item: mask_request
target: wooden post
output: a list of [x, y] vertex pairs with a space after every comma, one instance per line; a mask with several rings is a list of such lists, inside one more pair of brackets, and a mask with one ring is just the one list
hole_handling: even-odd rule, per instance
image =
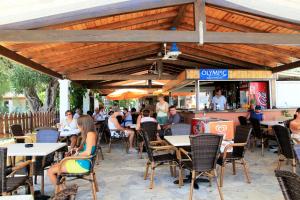
[[198, 32], [199, 36], [199, 45], [203, 45], [204, 43], [204, 35], [206, 32], [206, 23], [205, 6], [205, 0], [195, 0], [194, 5], [194, 15], [195, 31]]
[[4, 122], [3, 116], [4, 115], [0, 114], [0, 133], [4, 133], [3, 134], [5, 133], [3, 123], [4, 125], [3, 120]]

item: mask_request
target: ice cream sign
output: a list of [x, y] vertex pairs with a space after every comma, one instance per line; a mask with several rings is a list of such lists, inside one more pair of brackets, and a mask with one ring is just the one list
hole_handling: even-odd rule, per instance
[[200, 80], [228, 80], [228, 69], [200, 69]]

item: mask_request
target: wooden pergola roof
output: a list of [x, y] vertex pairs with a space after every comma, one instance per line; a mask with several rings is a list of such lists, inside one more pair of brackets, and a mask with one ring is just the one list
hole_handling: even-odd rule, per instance
[[[226, 32], [230, 35], [238, 32], [249, 33], [268, 33], [289, 34], [297, 36], [295, 45], [275, 45], [276, 41], [265, 44], [251, 42], [226, 44], [213, 42], [200, 45], [190, 42], [182, 42], [176, 43], [182, 53], [176, 61], [170, 60], [163, 60], [163, 75], [159, 77], [155, 75], [149, 75], [148, 71], [153, 61], [145, 59], [156, 57], [158, 53], [162, 51], [162, 42], [44, 42], [30, 42], [30, 38], [26, 43], [18, 42], [11, 42], [7, 39], [3, 41], [1, 37], [8, 38], [5, 32], [0, 30], [0, 54], [55, 77], [62, 78], [66, 77], [92, 88], [96, 88], [114, 83], [125, 80], [145, 80], [154, 79], [171, 80], [182, 71], [187, 68], [203, 67], [212, 68], [262, 69], [271, 70], [277, 72], [291, 68], [300, 67], [300, 49], [299, 44], [300, 24], [259, 16], [210, 4], [205, 4], [206, 30], [210, 32]], [[178, 3], [173, 6], [131, 12], [78, 20], [63, 23], [55, 22], [56, 24], [43, 27], [31, 27], [31, 30], [41, 30], [45, 31], [56, 30], [168, 30], [172, 27], [176, 27], [177, 31], [192, 31], [196, 29], [193, 3], [183, 4]], [[51, 36], [55, 37], [56, 32], [47, 32]], [[272, 34], [268, 39], [272, 42]]]

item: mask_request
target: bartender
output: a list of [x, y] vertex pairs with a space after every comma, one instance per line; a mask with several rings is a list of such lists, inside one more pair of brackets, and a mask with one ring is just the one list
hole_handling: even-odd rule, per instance
[[227, 101], [226, 97], [222, 95], [222, 90], [218, 88], [215, 91], [215, 95], [212, 99], [212, 103], [213, 109], [214, 111], [225, 110]]

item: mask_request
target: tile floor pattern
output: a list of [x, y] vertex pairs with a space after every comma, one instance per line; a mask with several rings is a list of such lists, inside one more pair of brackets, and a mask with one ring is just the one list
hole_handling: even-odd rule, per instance
[[[179, 200], [188, 199], [189, 191], [189, 184], [185, 184], [180, 190], [177, 185], [172, 184], [175, 178], [170, 176], [170, 171], [167, 165], [157, 168], [155, 176], [155, 184], [152, 190], [148, 189], [149, 185], [149, 180], [143, 180], [143, 176], [146, 159], [146, 154], [143, 155], [144, 159], [138, 159], [136, 154], [126, 154], [121, 145], [116, 144], [112, 148], [112, 152], [108, 154], [105, 146], [103, 149], [105, 160], [100, 163], [96, 168], [97, 178], [100, 189], [98, 193], [98, 199], [105, 200]], [[274, 175], [274, 171], [277, 161], [277, 154], [266, 151], [264, 157], [261, 156], [258, 148], [253, 152], [247, 151], [246, 158], [250, 167], [251, 184], [246, 183], [244, 175], [241, 166], [237, 165], [237, 175], [232, 175], [232, 169], [229, 164], [225, 172], [224, 185], [222, 189], [225, 200], [284, 200], [277, 181]], [[208, 183], [200, 183], [200, 190], [194, 190], [193, 200], [218, 200], [219, 198], [216, 186], [209, 187]], [[76, 199], [80, 199], [85, 200], [92, 199], [91, 187], [89, 183], [85, 181], [77, 181], [76, 182], [79, 186], [78, 194]], [[54, 189], [49, 183], [49, 181], [46, 177], [46, 186], [45, 190], [46, 194], [52, 194]], [[284, 165], [283, 168], [290, 169], [289, 166]], [[38, 189], [39, 185], [35, 187]]]

